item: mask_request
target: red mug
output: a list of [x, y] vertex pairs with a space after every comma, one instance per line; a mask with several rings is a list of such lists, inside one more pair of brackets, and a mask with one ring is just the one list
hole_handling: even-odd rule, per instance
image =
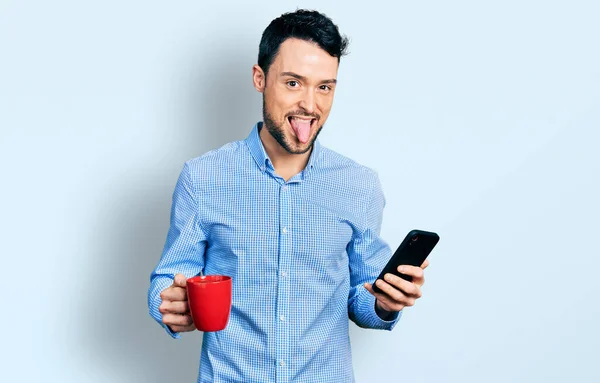
[[188, 300], [191, 315], [197, 329], [204, 332], [211, 332], [223, 330], [227, 325], [231, 309], [232, 295], [232, 280], [230, 276], [216, 275], [211, 275], [207, 276], [197, 276], [187, 279], [186, 283]]

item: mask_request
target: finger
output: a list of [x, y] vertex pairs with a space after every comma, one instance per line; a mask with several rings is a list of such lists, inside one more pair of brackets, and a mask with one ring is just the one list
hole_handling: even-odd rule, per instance
[[176, 326], [178, 325], [169, 326], [173, 332], [187, 332], [196, 330], [196, 328], [194, 324], [192, 324], [188, 326]]
[[389, 297], [392, 301], [400, 303], [404, 303], [404, 301], [407, 297], [403, 292], [395, 288], [388, 283], [383, 280], [377, 280], [376, 285], [383, 293]]
[[[424, 276], [424, 267], [418, 267], [407, 265], [401, 265], [398, 269], [401, 273], [412, 276], [412, 281], [416, 286], [420, 286], [424, 285], [425, 281]], [[426, 267], [429, 264], [427, 263]]]
[[379, 302], [379, 306], [383, 308], [385, 310], [389, 312], [394, 312], [401, 311], [405, 306], [405, 305], [392, 300], [389, 296], [383, 294], [377, 298], [377, 302]]
[[187, 299], [187, 290], [181, 287], [171, 286], [162, 291], [160, 295], [163, 301], [186, 301]]
[[421, 266], [421, 270], [422, 268], [423, 270], [428, 267], [430, 263], [428, 259], [426, 259]]
[[176, 286], [185, 288], [187, 285], [187, 279], [184, 274], [179, 273], [175, 275], [173, 285]]
[[163, 314], [169, 313], [178, 314], [185, 314], [189, 312], [189, 309], [187, 301], [173, 301], [163, 300], [159, 307], [159, 311]]
[[191, 315], [183, 315], [168, 313], [167, 313], [163, 315], [162, 319], [163, 323], [169, 326], [190, 326], [193, 322]]
[[394, 302], [388, 295], [374, 292], [371, 284], [365, 283], [364, 286], [371, 294], [375, 296], [380, 305], [387, 311], [393, 312], [394, 311], [399, 311], [403, 309], [404, 305]]
[[[404, 292], [397, 289], [388, 283], [382, 280], [378, 280], [376, 283], [379, 288], [383, 291], [385, 296], [381, 298], [390, 300], [393, 304], [398, 305], [398, 304], [406, 306], [413, 306], [416, 301], [415, 297], [407, 295]], [[378, 300], [380, 298], [378, 295]]]
[[368, 292], [375, 296], [379, 295], [378, 294], [374, 292], [373, 287], [372, 289], [372, 284], [368, 283], [364, 283], [364, 286]]
[[[384, 275], [385, 281], [396, 289], [401, 290], [405, 295], [420, 298], [421, 296], [421, 291], [417, 283], [404, 280], [404, 279], [390, 273]], [[418, 279], [414, 279], [415, 282]]]
[[417, 279], [423, 278], [424, 274], [424, 272], [422, 268], [414, 266], [408, 265], [400, 265], [397, 270], [401, 273], [405, 275], [408, 275], [414, 278], [419, 278]]
[[369, 283], [365, 283], [364, 286], [370, 293], [378, 299], [379, 299], [382, 297], [386, 296], [386, 294], [378, 292], [375, 292], [373, 288], [373, 285]]

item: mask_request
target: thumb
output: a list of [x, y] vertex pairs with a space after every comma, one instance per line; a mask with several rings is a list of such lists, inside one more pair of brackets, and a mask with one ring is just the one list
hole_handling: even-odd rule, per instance
[[183, 274], [179, 273], [175, 275], [173, 285], [176, 286], [185, 288], [187, 279]]

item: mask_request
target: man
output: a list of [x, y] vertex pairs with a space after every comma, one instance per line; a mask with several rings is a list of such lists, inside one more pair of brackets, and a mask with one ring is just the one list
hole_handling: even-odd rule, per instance
[[226, 330], [204, 334], [198, 382], [354, 382], [348, 327], [348, 317], [360, 327], [391, 330], [397, 322], [404, 307], [412, 305], [421, 295], [420, 287], [424, 282], [423, 271], [427, 262], [419, 268], [407, 266], [401, 271], [414, 277], [412, 283], [393, 276], [376, 282], [385, 293], [375, 294], [371, 285], [391, 255], [390, 247], [379, 237], [384, 199], [379, 180], [375, 172], [322, 146], [317, 138], [331, 111], [340, 59], [345, 53], [347, 43], [331, 20], [318, 12], [299, 10], [274, 19], [264, 32], [260, 43], [258, 62], [253, 68], [253, 84], [263, 95], [263, 122], [258, 122], [244, 141], [233, 142], [185, 163], [174, 192], [170, 227], [162, 256], [152, 275], [148, 298], [151, 315], [174, 337], [195, 329], [188, 310], [185, 286], [186, 278], [199, 274], [223, 274], [233, 277], [233, 293], [231, 314]]

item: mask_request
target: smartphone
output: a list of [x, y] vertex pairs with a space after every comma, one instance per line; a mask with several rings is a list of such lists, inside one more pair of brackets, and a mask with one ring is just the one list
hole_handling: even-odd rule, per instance
[[[384, 279], [385, 274], [390, 273], [406, 280], [412, 282], [412, 277], [407, 275], [402, 274], [397, 270], [398, 266], [403, 265], [421, 266], [438, 242], [439, 238], [437, 233], [420, 230], [411, 230], [406, 236], [386, 265], [381, 272], [377, 279]], [[379, 293], [383, 291], [373, 283], [373, 290]]]

